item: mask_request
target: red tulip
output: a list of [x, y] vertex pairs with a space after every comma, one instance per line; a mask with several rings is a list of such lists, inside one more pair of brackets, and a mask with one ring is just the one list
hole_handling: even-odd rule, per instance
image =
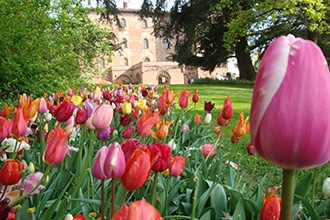
[[149, 112], [148, 109], [145, 109], [142, 114], [140, 118], [136, 121], [136, 128], [138, 132], [141, 137], [146, 137], [150, 135], [150, 132], [153, 126], [155, 126], [160, 119], [160, 112]]
[[192, 96], [192, 101], [195, 103], [197, 103], [199, 100], [198, 92], [198, 88], [195, 88], [193, 98]]
[[233, 108], [232, 103], [230, 97], [227, 97], [224, 102], [223, 108], [222, 111], [222, 117], [227, 120], [231, 118], [232, 118], [233, 114]]
[[12, 121], [11, 119], [7, 119], [3, 117], [0, 116], [0, 142], [6, 138], [9, 138], [11, 133], [12, 127]]
[[188, 90], [183, 90], [180, 95], [179, 100], [179, 105], [183, 110], [183, 108], [187, 108], [188, 106], [189, 99], [190, 93]]
[[170, 175], [176, 177], [181, 175], [184, 169], [185, 165], [185, 158], [182, 156], [176, 156], [174, 157], [173, 157], [171, 162], [169, 171]]
[[12, 130], [11, 132], [14, 136], [19, 137], [23, 136], [27, 133], [28, 129], [27, 124], [27, 120], [22, 108], [18, 106], [17, 108], [16, 106], [16, 110], [13, 117], [12, 122], [13, 122], [12, 126]]
[[162, 116], [163, 115], [167, 113], [167, 111], [168, 107], [167, 109], [166, 98], [166, 94], [164, 93], [160, 96], [159, 97], [157, 101], [158, 108]]
[[262, 59], [260, 68], [257, 76], [253, 93], [251, 111], [251, 136], [256, 150], [264, 159], [285, 169], [303, 169], [319, 166], [327, 162], [330, 158], [330, 137], [324, 134], [330, 133], [330, 121], [324, 118], [330, 111], [330, 80], [329, 69], [325, 58], [321, 50], [314, 42], [289, 35], [280, 37], [273, 42], [267, 49]]
[[130, 126], [132, 127], [128, 127], [127, 129], [122, 132], [122, 137], [126, 139], [130, 138], [134, 133], [135, 129], [134, 126]]
[[65, 100], [55, 109], [54, 116], [55, 117], [57, 121], [61, 122], [65, 122], [66, 121], [72, 116], [73, 112], [76, 107], [76, 105], [72, 102], [70, 102], [66, 100]]
[[10, 199], [7, 197], [6, 197], [0, 201], [0, 219], [9, 220], [16, 220], [16, 212], [14, 208], [10, 206], [9, 205]]
[[76, 115], [75, 120], [76, 124], [84, 124], [86, 121], [86, 110], [84, 109], [78, 109]]
[[226, 126], [230, 123], [230, 119], [227, 119], [223, 118], [223, 109], [221, 109], [217, 119], [217, 124], [221, 126]]
[[137, 139], [131, 139], [129, 140], [124, 140], [122, 143], [122, 149], [124, 153], [125, 159], [125, 161], [127, 161], [135, 150], [136, 149], [140, 147], [142, 147], [142, 146], [139, 140]]
[[163, 219], [160, 214], [158, 210], [150, 204], [143, 198], [140, 200], [136, 201], [132, 203], [128, 206], [125, 204], [115, 213], [111, 219], [112, 220], [161, 220]]
[[13, 185], [17, 183], [20, 179], [22, 175], [21, 176], [21, 171], [24, 170], [24, 165], [18, 160], [11, 159], [7, 159], [3, 165], [0, 170], [0, 183], [5, 186], [9, 185]]
[[170, 167], [169, 166], [171, 161], [171, 149], [169, 145], [164, 143], [160, 143], [154, 142], [148, 146], [151, 156], [151, 169], [156, 172], [161, 172], [165, 170]]
[[215, 105], [215, 103], [213, 103], [210, 101], [208, 102], [204, 101], [204, 110], [209, 113], [212, 111]]
[[73, 218], [73, 220], [86, 220], [86, 218], [81, 214], [80, 213], [76, 214]]
[[93, 126], [97, 129], [100, 130], [106, 130], [110, 125], [112, 121], [113, 115], [113, 108], [107, 103], [102, 103], [95, 111], [92, 115], [91, 117], [92, 117], [91, 121]]
[[121, 178], [121, 182], [124, 188], [128, 191], [132, 191], [140, 188], [144, 185], [148, 178], [150, 174], [151, 165], [150, 162], [150, 153], [148, 149], [146, 148], [137, 148], [132, 154], [126, 163], [126, 168], [124, 173], [122, 177]]
[[46, 144], [45, 152], [44, 153], [43, 158], [46, 163], [52, 165], [56, 165], [60, 163], [64, 160], [68, 148], [67, 147], [67, 142], [66, 144], [67, 139], [71, 133], [66, 131], [62, 128], [58, 126], [53, 130], [50, 131], [47, 137]]
[[133, 116], [127, 115], [121, 115], [120, 118], [120, 123], [122, 126], [126, 126], [130, 124], [131, 123], [133, 118], [131, 117]]

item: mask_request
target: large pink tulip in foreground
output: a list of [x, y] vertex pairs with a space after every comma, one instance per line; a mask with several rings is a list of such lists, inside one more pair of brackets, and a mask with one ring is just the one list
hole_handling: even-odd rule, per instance
[[285, 169], [301, 169], [319, 166], [327, 162], [330, 158], [330, 80], [329, 69], [325, 58], [320, 48], [312, 41], [296, 38], [292, 35], [279, 37], [271, 44], [266, 51], [262, 59], [261, 64], [256, 80], [252, 100], [252, 104], [250, 117], [251, 131], [251, 136], [257, 151], [264, 159]]

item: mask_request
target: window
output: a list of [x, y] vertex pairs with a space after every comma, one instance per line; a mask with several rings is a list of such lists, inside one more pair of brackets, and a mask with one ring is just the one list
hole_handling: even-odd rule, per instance
[[143, 42], [143, 48], [145, 49], [149, 48], [148, 44], [148, 40], [146, 39], [144, 39]]
[[127, 48], [127, 40], [124, 38], [123, 37], [122, 44], [122, 48]]
[[163, 40], [163, 47], [164, 49], [168, 49], [169, 48], [169, 44], [167, 40], [165, 40], [167, 39]]
[[142, 28], [147, 28], [147, 22], [144, 18], [142, 21]]
[[128, 66], [128, 59], [126, 58], [124, 58], [123, 63], [124, 66]]
[[144, 60], [144, 62], [150, 62], [150, 60], [147, 56]]
[[105, 68], [105, 65], [104, 58], [101, 57], [99, 61], [99, 64], [100, 68]]
[[122, 27], [126, 27], [126, 21], [123, 17], [120, 21], [120, 26]]

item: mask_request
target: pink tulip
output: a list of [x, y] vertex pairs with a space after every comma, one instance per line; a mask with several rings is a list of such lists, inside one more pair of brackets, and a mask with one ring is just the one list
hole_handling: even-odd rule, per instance
[[106, 175], [110, 178], [119, 178], [124, 174], [125, 170], [125, 157], [123, 152], [119, 143], [115, 142], [109, 145], [109, 150], [105, 159], [104, 166], [104, 171]]
[[205, 144], [200, 147], [200, 148], [203, 155], [204, 156], [214, 156], [212, 155], [216, 154], [216, 148], [218, 147], [213, 144]]
[[27, 123], [27, 119], [22, 108], [18, 106], [17, 108], [16, 106], [16, 110], [13, 116], [12, 123], [12, 131], [11, 131], [13, 135], [17, 137], [24, 136], [28, 131]]
[[107, 175], [105, 173], [104, 168], [105, 160], [107, 156], [109, 149], [107, 146], [104, 146], [100, 148], [97, 153], [95, 159], [92, 169], [92, 174], [95, 178], [100, 179], [108, 179]]
[[102, 103], [95, 111], [92, 115], [91, 117], [93, 117], [91, 122], [94, 127], [99, 130], [105, 130], [110, 126], [113, 116], [113, 110], [111, 106], [107, 103]]
[[278, 37], [268, 48], [263, 56], [258, 74], [256, 80], [252, 99], [252, 103], [250, 116], [251, 130], [251, 137], [256, 150], [263, 158], [272, 163], [285, 169], [299, 169], [316, 167], [326, 163], [330, 158], [330, 136], [325, 134], [330, 133], [330, 121], [327, 117], [330, 111], [330, 78], [328, 66], [325, 58], [319, 47], [313, 42], [299, 38], [296, 38], [292, 35]]

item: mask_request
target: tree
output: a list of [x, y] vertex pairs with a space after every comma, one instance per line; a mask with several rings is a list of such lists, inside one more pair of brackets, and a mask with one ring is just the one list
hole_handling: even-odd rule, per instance
[[106, 54], [110, 55], [112, 52], [112, 44], [110, 32], [95, 25], [88, 18], [86, 9], [81, 6], [81, 1], [77, 0], [32, 0], [26, 1], [4, 0], [0, 0], [2, 6], [0, 9], [0, 72], [1, 76], [0, 81], [0, 89], [2, 96], [15, 96], [22, 93], [33, 94], [39, 96], [46, 92], [56, 91], [72, 87], [80, 86], [87, 82], [81, 74], [82, 69], [87, 66], [93, 66], [96, 57], [102, 54]]

